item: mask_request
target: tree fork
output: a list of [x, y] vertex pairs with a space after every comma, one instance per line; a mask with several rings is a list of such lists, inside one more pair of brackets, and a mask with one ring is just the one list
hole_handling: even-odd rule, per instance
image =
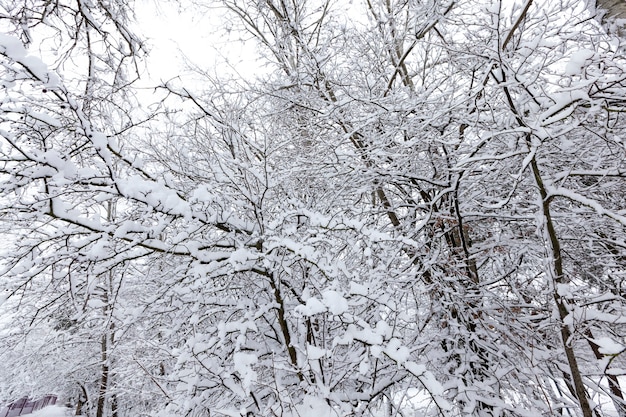
[[296, 368], [298, 378], [301, 382], [304, 381], [304, 377], [298, 365], [296, 348], [291, 344], [291, 337], [287, 321], [285, 317], [285, 311], [284, 302], [281, 293], [272, 276], [269, 281], [274, 294], [274, 298], [278, 305], [277, 310], [277, 316], [280, 328], [282, 333], [291, 364]]

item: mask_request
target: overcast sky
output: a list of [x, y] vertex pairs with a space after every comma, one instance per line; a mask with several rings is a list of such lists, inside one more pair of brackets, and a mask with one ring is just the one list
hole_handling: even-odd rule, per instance
[[254, 62], [254, 46], [250, 44], [245, 47], [226, 38], [222, 32], [225, 16], [220, 10], [216, 9], [209, 13], [200, 13], [196, 10], [189, 9], [185, 10], [178, 4], [170, 2], [157, 2], [153, 0], [138, 0], [137, 16], [139, 27], [138, 34], [147, 40], [149, 51], [147, 67], [150, 78], [156, 81], [180, 77], [186, 80], [193, 80], [188, 64], [192, 63], [212, 74], [231, 74], [236, 72], [246, 76], [252, 76], [258, 69]]

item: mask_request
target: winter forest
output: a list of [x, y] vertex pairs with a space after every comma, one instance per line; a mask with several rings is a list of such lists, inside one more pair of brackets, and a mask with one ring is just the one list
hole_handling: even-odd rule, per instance
[[203, 21], [220, 45], [197, 47], [196, 54], [247, 47], [246, 68], [226, 59], [214, 67], [185, 62], [193, 78], [149, 79], [149, 54], [159, 48], [144, 37], [136, 19], [158, 2], [122, 0], [0, 0], [0, 401], [54, 394], [71, 404], [73, 414], [94, 417], [219, 417], [626, 416], [626, 64], [623, 29], [590, 0], [188, 0], [173, 3]]

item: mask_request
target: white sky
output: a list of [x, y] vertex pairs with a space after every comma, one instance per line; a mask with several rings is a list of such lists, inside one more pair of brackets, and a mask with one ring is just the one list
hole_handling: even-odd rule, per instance
[[238, 73], [246, 77], [253, 76], [258, 69], [254, 59], [256, 52], [251, 42], [245, 47], [241, 44], [225, 38], [222, 31], [225, 18], [224, 13], [217, 9], [210, 13], [200, 13], [194, 9], [183, 10], [182, 5], [171, 2], [159, 2], [155, 0], [138, 0], [137, 5], [138, 35], [147, 41], [149, 52], [146, 66], [151, 80], [164, 81], [177, 77], [190, 82], [198, 78], [193, 76], [187, 65], [190, 62], [212, 75]]

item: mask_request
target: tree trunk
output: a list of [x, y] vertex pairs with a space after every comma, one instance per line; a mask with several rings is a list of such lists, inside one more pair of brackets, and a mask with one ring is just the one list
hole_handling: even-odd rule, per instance
[[79, 394], [76, 407], [75, 414], [77, 416], [81, 416], [83, 415], [82, 410], [85, 404], [87, 403], [88, 399], [87, 391], [83, 385], [79, 384], [81, 389], [81, 394]]
[[564, 322], [569, 313], [567, 301], [559, 292], [559, 285], [566, 283], [562, 262], [560, 243], [554, 225], [550, 210], [550, 201], [537, 163], [534, 156], [530, 164], [532, 172], [539, 190], [542, 203], [542, 211], [544, 231], [547, 235], [552, 253], [552, 271], [550, 271], [553, 281], [553, 295], [561, 323], [561, 335], [563, 346], [567, 359], [570, 371], [570, 375], [581, 409], [583, 417], [592, 417], [593, 413], [589, 402], [575, 353], [571, 344], [572, 333], [569, 326]]
[[596, 3], [592, 7], [592, 12], [595, 12], [596, 18], [608, 33], [615, 34], [619, 36], [623, 36], [626, 35], [624, 23], [618, 21], [622, 19], [626, 19], [626, 1], [622, 0], [595, 0], [595, 2], [591, 1], [591, 3]]
[[96, 413], [96, 417], [104, 417], [105, 400], [108, 383], [109, 374], [108, 359], [107, 351], [108, 339], [106, 334], [103, 334], [101, 341], [101, 358], [102, 362], [101, 373], [100, 387], [99, 388], [97, 406]]

